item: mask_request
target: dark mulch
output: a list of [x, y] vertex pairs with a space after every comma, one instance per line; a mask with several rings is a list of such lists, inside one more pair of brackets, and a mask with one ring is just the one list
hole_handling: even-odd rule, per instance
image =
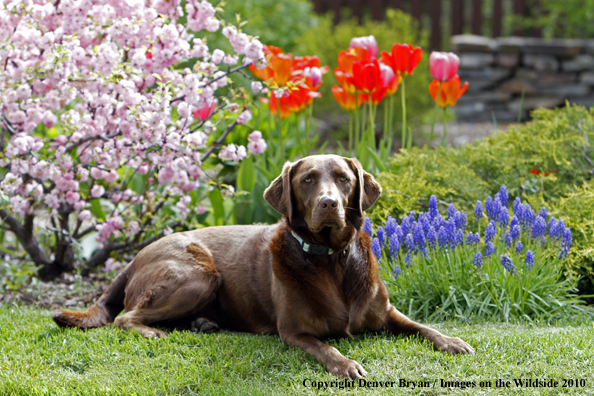
[[65, 308], [73, 309], [87, 307], [96, 301], [105, 290], [110, 281], [103, 275], [91, 274], [87, 277], [65, 273], [58, 278], [51, 282], [43, 282], [34, 277], [28, 285], [22, 287], [21, 290], [5, 290], [4, 293], [0, 293], [0, 308], [5, 304], [16, 304], [30, 305], [48, 309]]

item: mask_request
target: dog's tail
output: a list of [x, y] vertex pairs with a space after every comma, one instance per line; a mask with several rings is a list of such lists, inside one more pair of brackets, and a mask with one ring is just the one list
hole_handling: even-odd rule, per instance
[[68, 327], [91, 328], [103, 326], [112, 322], [115, 318], [124, 308], [125, 289], [128, 279], [128, 270], [130, 266], [129, 264], [110, 284], [107, 289], [96, 302], [88, 310], [84, 312], [65, 310], [55, 310], [52, 314], [53, 320], [61, 327]]

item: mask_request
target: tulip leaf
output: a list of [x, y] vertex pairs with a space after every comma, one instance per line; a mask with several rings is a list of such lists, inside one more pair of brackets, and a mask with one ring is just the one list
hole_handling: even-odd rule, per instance
[[214, 219], [215, 225], [223, 225], [225, 218], [223, 202], [223, 198], [221, 193], [219, 189], [215, 188], [209, 193], [209, 197], [213, 210]]
[[371, 155], [371, 157], [373, 160], [377, 168], [378, 168], [380, 172], [384, 172], [385, 170], [385, 165], [373, 149], [368, 146], [366, 146], [366, 147], [368, 151]]
[[252, 191], [255, 185], [256, 181], [256, 176], [253, 164], [253, 160], [251, 156], [249, 156], [242, 161], [238, 171], [237, 180], [237, 186], [238, 190], [243, 191]]

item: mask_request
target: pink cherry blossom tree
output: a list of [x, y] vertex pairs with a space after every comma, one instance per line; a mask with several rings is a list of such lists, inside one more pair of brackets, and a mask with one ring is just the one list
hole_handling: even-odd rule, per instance
[[[247, 97], [232, 79], [234, 73], [252, 63], [259, 65], [264, 59], [261, 42], [218, 19], [217, 10], [208, 1], [188, 0], [182, 10], [181, 0], [0, 0], [0, 227], [14, 233], [32, 261], [40, 266], [39, 277], [48, 280], [75, 267], [80, 239], [94, 232], [99, 245], [85, 265], [86, 270], [104, 263], [115, 254], [133, 253], [185, 222], [188, 217], [205, 211], [196, 192], [203, 183], [206, 160], [240, 161], [247, 155], [261, 153], [267, 146], [258, 133], [250, 135], [249, 146], [224, 145], [227, 136], [237, 125], [250, 123], [251, 114]], [[222, 33], [231, 43], [233, 54], [210, 48], [196, 33], [203, 30]], [[176, 65], [195, 58], [193, 68], [181, 68]], [[187, 20], [185, 26], [177, 22], [184, 14]]]

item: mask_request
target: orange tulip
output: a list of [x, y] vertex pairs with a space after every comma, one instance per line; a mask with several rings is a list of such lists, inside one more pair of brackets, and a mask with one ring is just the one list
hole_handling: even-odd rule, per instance
[[270, 53], [267, 57], [268, 64], [264, 69], [259, 69], [253, 65], [249, 66], [250, 70], [259, 78], [268, 83], [274, 82], [277, 86], [282, 87], [290, 80], [291, 76], [292, 58], [292, 54]]
[[404, 76], [411, 74], [419, 63], [422, 57], [422, 49], [419, 47], [413, 48], [412, 44], [399, 44], [394, 44], [390, 53], [382, 50], [381, 57], [382, 62], [392, 67], [392, 68], [396, 74]]
[[352, 69], [353, 63], [357, 61], [361, 61], [370, 60], [368, 50], [361, 48], [350, 48], [345, 51], [341, 51], [338, 55], [338, 69], [342, 70], [347, 73], [352, 74]]
[[280, 114], [281, 118], [285, 118], [294, 112], [301, 111], [311, 104], [314, 98], [322, 96], [317, 91], [322, 83], [322, 76], [330, 70], [328, 66], [321, 67], [319, 58], [315, 56], [294, 57], [290, 54], [283, 54], [281, 49], [273, 46], [265, 46], [264, 50], [268, 63], [264, 69], [258, 69], [253, 65], [248, 66], [253, 73], [273, 88], [289, 88], [284, 90], [282, 97], [276, 97], [275, 90], [271, 90], [270, 98], [260, 98], [263, 102], [267, 103], [271, 112], [276, 115]]
[[[441, 90], [438, 105], [445, 108], [450, 107], [456, 104], [458, 99], [465, 93], [468, 87], [468, 81], [462, 87], [459, 75], [455, 75], [455, 77], [448, 81], [441, 83]], [[437, 101], [437, 97], [439, 90], [440, 81], [434, 80], [429, 84], [429, 92], [434, 101]]]
[[360, 107], [365, 101], [362, 94], [358, 95], [358, 101], [355, 100], [355, 95], [349, 92], [342, 87], [338, 86], [332, 86], [332, 92], [336, 100], [340, 106], [349, 111], [355, 111], [356, 107]]

